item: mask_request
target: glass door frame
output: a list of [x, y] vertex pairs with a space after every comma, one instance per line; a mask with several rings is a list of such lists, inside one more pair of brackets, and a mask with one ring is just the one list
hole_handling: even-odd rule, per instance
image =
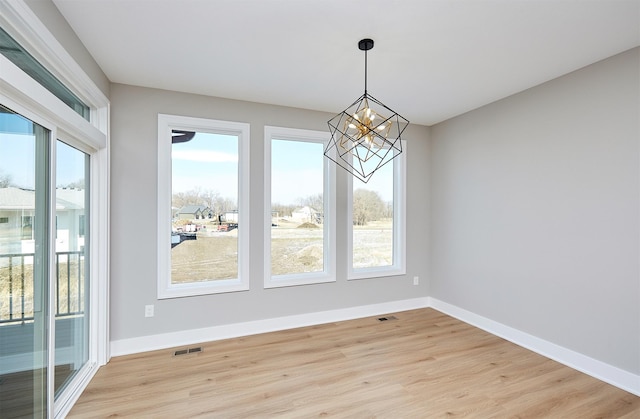
[[[56, 97], [0, 54], [0, 103], [15, 112], [51, 130], [51, 146], [48, 191], [50, 197], [55, 197], [55, 143], [60, 140], [90, 155], [90, 244], [89, 251], [91, 284], [89, 298], [90, 315], [89, 338], [89, 361], [78, 373], [71, 384], [54, 400], [53, 378], [55, 330], [54, 304], [49, 300], [49, 358], [46, 418], [65, 417], [100, 365], [105, 365], [110, 356], [109, 345], [109, 295], [108, 291], [109, 261], [109, 101], [40, 21], [24, 2], [0, 2], [0, 22], [5, 30], [25, 48], [38, 52], [36, 56], [44, 66], [55, 70], [54, 74], [91, 107], [91, 122], [84, 119]], [[51, 231], [55, 223], [55, 204], [48, 214], [49, 226], [49, 279], [53, 271], [55, 244], [55, 232]], [[53, 293], [49, 292], [49, 299], [53, 298]]]
[[[66, 137], [52, 122], [42, 118], [4, 96], [0, 93], [0, 103], [24, 117], [45, 128], [50, 132], [45, 154], [46, 162], [38, 160], [36, 178], [41, 179], [43, 188], [37, 194], [44, 212], [42, 216], [46, 230], [41, 233], [45, 235], [42, 241], [46, 252], [42, 254], [43, 264], [41, 274], [45, 276], [46, 283], [40, 288], [47, 293], [43, 302], [48, 333], [45, 337], [46, 341], [47, 396], [47, 417], [58, 417], [60, 412], [67, 406], [70, 408], [77, 398], [74, 394], [78, 395], [86, 385], [78, 385], [83, 382], [87, 383], [97, 370], [98, 366], [106, 362], [99, 362], [100, 352], [105, 353], [108, 345], [107, 337], [99, 335], [101, 328], [97, 326], [101, 316], [96, 309], [104, 303], [104, 298], [100, 298], [93, 260], [98, 258], [94, 250], [95, 234], [90, 234], [88, 259], [91, 261], [89, 271], [91, 285], [87, 297], [89, 301], [89, 360], [78, 372], [69, 386], [63, 390], [57, 398], [54, 395], [56, 315], [55, 255], [56, 249], [56, 149], [59, 141]], [[92, 164], [97, 158], [95, 150], [75, 148], [89, 155], [90, 187], [94, 183], [91, 174], [96, 172]], [[93, 214], [89, 213], [89, 230], [94, 230]], [[96, 198], [94, 191], [90, 189], [90, 209]]]
[[[13, 225], [4, 234], [3, 256], [8, 256], [9, 264], [3, 266], [6, 281], [10, 284], [8, 294], [2, 296], [9, 299], [8, 323], [0, 325], [3, 338], [2, 375], [7, 374], [7, 383], [2, 383], [11, 392], [16, 384], [30, 382], [12, 401], [9, 407], [0, 407], [0, 414], [7, 414], [11, 417], [16, 411], [22, 414], [30, 413], [35, 417], [46, 415], [49, 397], [48, 390], [50, 357], [49, 320], [51, 313], [49, 308], [51, 288], [50, 272], [51, 204], [50, 152], [51, 138], [50, 126], [44, 126], [3, 106], [3, 120], [8, 123], [1, 130], [4, 163], [17, 165], [7, 172], [10, 180], [15, 174], [17, 183], [5, 185], [27, 194], [28, 200], [20, 200], [14, 211], [9, 210], [7, 219], [14, 219]], [[13, 272], [15, 264], [12, 259], [20, 256], [19, 272]], [[19, 278], [20, 284], [15, 289], [13, 284]], [[19, 304], [12, 302], [17, 297]], [[16, 349], [6, 351], [12, 347]]]

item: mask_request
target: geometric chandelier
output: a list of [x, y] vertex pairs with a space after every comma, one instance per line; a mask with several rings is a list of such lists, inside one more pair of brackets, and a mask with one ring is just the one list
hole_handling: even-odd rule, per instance
[[370, 180], [375, 171], [402, 153], [401, 135], [408, 125], [409, 121], [367, 93], [367, 52], [373, 48], [374, 43], [373, 39], [362, 39], [358, 44], [359, 49], [365, 52], [365, 67], [364, 94], [348, 107], [328, 121], [331, 137], [325, 151], [324, 155], [365, 183]]

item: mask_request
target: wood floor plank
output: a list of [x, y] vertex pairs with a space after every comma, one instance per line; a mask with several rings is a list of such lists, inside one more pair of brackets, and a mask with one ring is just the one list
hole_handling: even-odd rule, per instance
[[365, 318], [201, 344], [203, 352], [174, 357], [172, 349], [114, 358], [109, 364], [101, 368], [69, 414], [69, 418], [96, 418], [117, 417], [144, 418], [254, 418], [274, 417], [301, 418], [321, 417], [356, 418], [640, 418], [640, 398], [431, 309], [423, 309], [389, 314], [397, 318], [380, 322], [375, 318]]

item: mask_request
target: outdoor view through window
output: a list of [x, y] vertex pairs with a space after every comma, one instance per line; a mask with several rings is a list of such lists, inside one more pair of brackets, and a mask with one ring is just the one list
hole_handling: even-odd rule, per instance
[[324, 241], [326, 225], [324, 221], [324, 201], [323, 197], [324, 181], [324, 144], [320, 142], [293, 140], [272, 139], [271, 144], [271, 272], [273, 276], [317, 272], [324, 272]]
[[[239, 207], [239, 135], [222, 131], [180, 130], [173, 128], [171, 132], [171, 285], [236, 279], [240, 276], [239, 261], [241, 248], [238, 234], [243, 232], [243, 216]], [[330, 167], [324, 157], [325, 133], [269, 127], [266, 133], [266, 189], [265, 250], [268, 286], [294, 285], [316, 281], [335, 280], [335, 262], [331, 260], [333, 219], [328, 204], [333, 201], [335, 182], [327, 173]], [[390, 162], [377, 171], [375, 176], [366, 184], [354, 179], [350, 193], [352, 270], [366, 269], [369, 273], [378, 268], [388, 268], [394, 265], [395, 224], [394, 213], [395, 162]]]
[[177, 284], [217, 280], [238, 278], [238, 227], [238, 188], [238, 135], [172, 130], [172, 191], [171, 284]]
[[394, 265], [393, 255], [394, 205], [394, 165], [397, 161], [393, 160], [377, 170], [368, 183], [364, 183], [355, 177], [353, 178], [352, 201], [352, 229], [353, 269], [382, 267]]

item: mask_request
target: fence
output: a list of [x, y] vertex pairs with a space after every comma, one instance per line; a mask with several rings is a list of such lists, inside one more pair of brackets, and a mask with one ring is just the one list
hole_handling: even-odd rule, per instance
[[[33, 264], [34, 253], [15, 253], [13, 254], [0, 254], [0, 326], [11, 323], [22, 323], [34, 320], [35, 296]], [[56, 282], [55, 305], [55, 317], [64, 317], [84, 314], [84, 251], [66, 251], [55, 253], [55, 278]]]

